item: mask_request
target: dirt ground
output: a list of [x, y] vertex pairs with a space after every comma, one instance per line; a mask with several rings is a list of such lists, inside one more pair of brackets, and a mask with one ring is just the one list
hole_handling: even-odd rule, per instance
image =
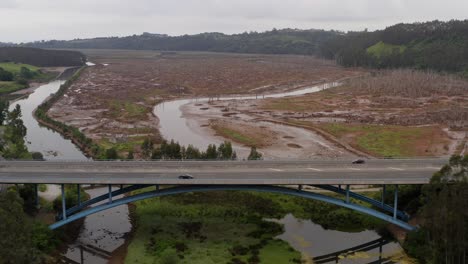
[[[309, 126], [318, 129], [324, 129], [332, 134], [335, 130], [325, 129], [333, 124], [342, 124], [352, 128], [368, 125], [382, 126], [389, 130], [398, 130], [402, 132], [409, 129], [420, 130], [425, 129], [418, 140], [413, 140], [414, 145], [405, 146], [416, 150], [413, 155], [432, 156], [449, 155], [455, 153], [467, 153], [468, 109], [468, 80], [459, 78], [453, 76], [430, 73], [408, 71], [384, 71], [368, 77], [346, 81], [343, 86], [330, 89], [316, 93], [298, 97], [262, 100], [255, 108], [242, 107], [242, 111], [253, 112], [258, 116]], [[348, 129], [348, 133], [343, 133], [337, 136], [341, 140], [351, 144], [357, 140], [362, 131], [355, 129]]]
[[[266, 159], [320, 159], [353, 158], [357, 155], [330, 141], [313, 131], [297, 127], [278, 124], [271, 122], [263, 121], [255, 114], [250, 111], [251, 107], [255, 107], [255, 102], [260, 102], [260, 100], [226, 101], [216, 101], [201, 103], [193, 103], [185, 105], [182, 108], [184, 117], [190, 120], [190, 125], [194, 133], [202, 134], [206, 137], [215, 139], [221, 136], [233, 142], [233, 146], [239, 151], [238, 156], [243, 157], [247, 157], [250, 146], [256, 146]], [[242, 106], [249, 110], [245, 111]], [[223, 129], [228, 132], [222, 133]]]
[[168, 53], [146, 52], [110, 51], [104, 52], [90, 51], [90, 61], [99, 63], [95, 66], [87, 68], [76, 82], [70, 88], [66, 94], [49, 111], [50, 117], [79, 128], [89, 137], [105, 146], [117, 145], [118, 149], [123, 152], [133, 149], [146, 137], [153, 137], [156, 141], [161, 140], [158, 130], [158, 118], [152, 114], [152, 108], [158, 103], [169, 99], [202, 96], [216, 97], [225, 94], [258, 94], [274, 91], [292, 90], [297, 88], [336, 80], [362, 74], [362, 70], [341, 68], [331, 62], [307, 56], [222, 54], [212, 53]]

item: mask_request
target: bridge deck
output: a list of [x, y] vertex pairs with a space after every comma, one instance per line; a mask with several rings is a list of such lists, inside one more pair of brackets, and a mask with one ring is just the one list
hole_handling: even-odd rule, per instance
[[[447, 159], [416, 159], [412, 160], [369, 160], [364, 164], [352, 164], [350, 160], [332, 161], [103, 161], [95, 162], [87, 161], [83, 162], [51, 161], [44, 162], [32, 161], [0, 161], [0, 183], [8, 184], [12, 183], [89, 184], [167, 184], [171, 185], [198, 184], [213, 184], [217, 185], [232, 184], [272, 185], [323, 184], [422, 184], [428, 183], [433, 173], [439, 170], [441, 166], [447, 163]], [[178, 175], [191, 174], [195, 179], [178, 179]]]

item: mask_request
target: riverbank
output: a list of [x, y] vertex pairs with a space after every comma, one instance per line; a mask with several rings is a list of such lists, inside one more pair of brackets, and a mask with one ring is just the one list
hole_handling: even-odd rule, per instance
[[33, 115], [40, 124], [57, 132], [61, 134], [65, 138], [71, 140], [73, 144], [79, 148], [85, 156], [90, 157], [96, 157], [101, 154], [100, 147], [90, 139], [85, 136], [80, 130], [72, 126], [69, 126], [63, 123], [52, 118], [48, 115], [48, 111], [50, 110], [54, 103], [58, 101], [66, 92], [69, 87], [78, 79], [84, 68], [84, 67], [75, 70], [77, 71], [73, 73], [73, 74], [65, 83], [61, 85], [57, 92], [53, 94], [47, 98], [33, 111]]

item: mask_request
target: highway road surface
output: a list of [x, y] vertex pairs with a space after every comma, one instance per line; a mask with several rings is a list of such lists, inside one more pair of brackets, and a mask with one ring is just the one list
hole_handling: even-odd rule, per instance
[[[352, 160], [324, 161], [289, 160], [279, 161], [79, 161], [0, 161], [0, 184], [46, 183], [51, 184], [150, 184], [173, 185], [195, 184], [204, 185], [302, 185], [317, 184], [345, 185], [366, 184], [427, 184], [434, 173], [447, 163], [447, 159], [433, 158], [435, 159], [410, 159], [404, 160], [382, 159], [366, 160], [365, 164], [352, 164]], [[194, 179], [179, 179], [179, 175], [190, 174]]]

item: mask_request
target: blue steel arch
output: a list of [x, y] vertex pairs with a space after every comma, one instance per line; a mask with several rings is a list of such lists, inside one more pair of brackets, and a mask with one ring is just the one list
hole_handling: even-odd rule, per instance
[[351, 203], [346, 203], [345, 201], [335, 198], [326, 196], [321, 194], [283, 187], [276, 186], [260, 185], [258, 186], [248, 185], [188, 185], [146, 192], [114, 200], [112, 202], [89, 208], [71, 215], [49, 226], [50, 229], [55, 229], [89, 215], [115, 207], [129, 203], [151, 198], [194, 192], [219, 191], [248, 191], [265, 192], [283, 194], [321, 201], [333, 204], [360, 212], [378, 218], [407, 230], [413, 230], [417, 227], [412, 226], [406, 222], [370, 208]]
[[[393, 207], [389, 205], [382, 202], [351, 191], [349, 191], [349, 197], [353, 198], [371, 205], [389, 213], [394, 213], [395, 211]], [[109, 199], [109, 192], [81, 203], [80, 204], [66, 210], [67, 217], [72, 215], [77, 212], [89, 206], [91, 206], [99, 202]], [[149, 187], [149, 185], [133, 185], [110, 192], [110, 196], [113, 197], [127, 193], [133, 191], [138, 190]], [[312, 185], [312, 187], [318, 188], [336, 193], [342, 195], [346, 195], [346, 190], [330, 185]], [[409, 215], [403, 211], [397, 210], [397, 217], [404, 221], [408, 221]]]

